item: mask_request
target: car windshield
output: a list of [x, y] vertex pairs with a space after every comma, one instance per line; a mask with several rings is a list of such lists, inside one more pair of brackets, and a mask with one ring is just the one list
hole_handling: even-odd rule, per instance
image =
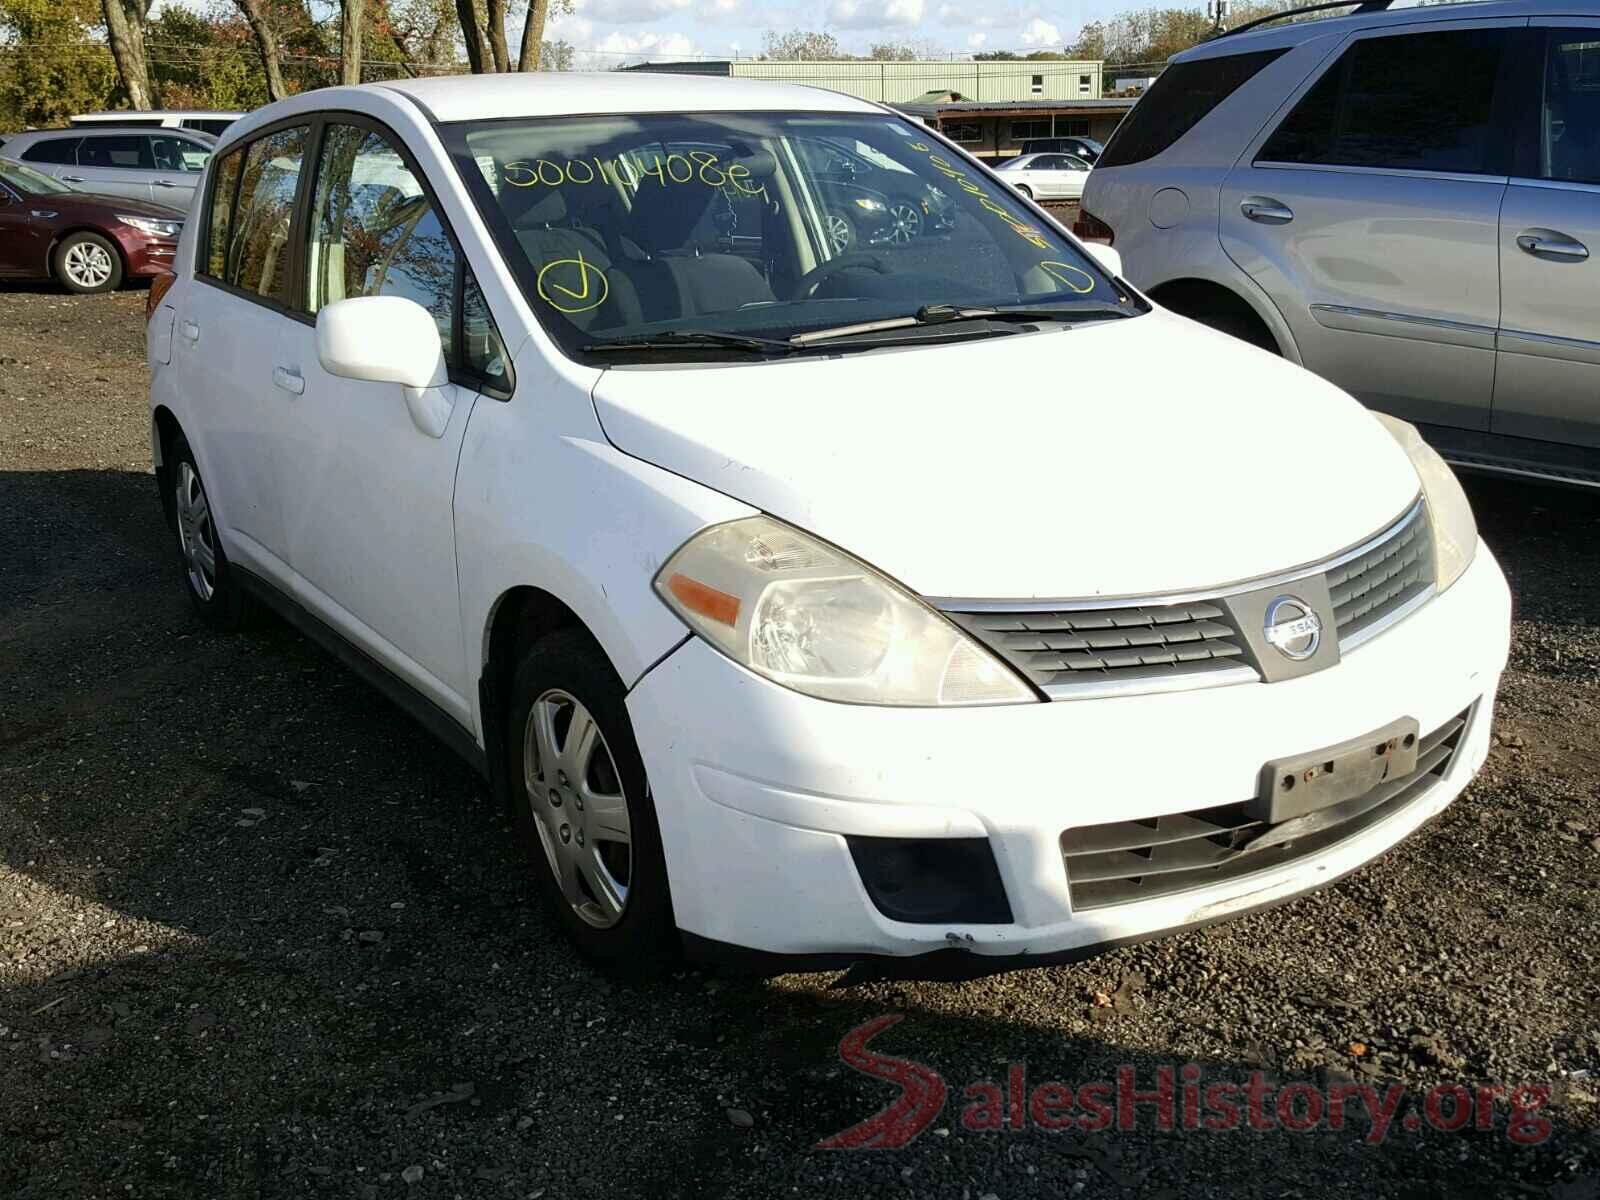
[[[642, 340], [712, 354], [706, 332], [783, 343], [798, 334], [911, 316], [930, 310], [1010, 307], [1110, 314], [1139, 312], [1135, 302], [1058, 230], [1025, 209], [1010, 191], [916, 125], [885, 114], [742, 113], [500, 120], [455, 124], [445, 130], [456, 161], [539, 319], [569, 353]], [[987, 334], [967, 323], [962, 336]]]
[[24, 193], [39, 194], [53, 194], [71, 192], [73, 188], [18, 162], [7, 160], [0, 160], [0, 179], [13, 188]]

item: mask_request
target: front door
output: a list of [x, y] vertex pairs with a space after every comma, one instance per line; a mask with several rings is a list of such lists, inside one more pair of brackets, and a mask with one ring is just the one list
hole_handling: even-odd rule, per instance
[[1534, 77], [1540, 92], [1535, 128], [1518, 141], [1525, 152], [1508, 189], [1502, 211], [1499, 258], [1504, 307], [1497, 368], [1492, 429], [1497, 434], [1600, 447], [1600, 244], [1600, 21], [1552, 17], [1535, 25], [1541, 41], [1542, 72]]
[[0, 184], [0, 275], [37, 278], [44, 272], [54, 227], [32, 215], [33, 210], [48, 211], [48, 197], [32, 198]]
[[[287, 530], [298, 598], [325, 622], [470, 729], [472, 687], [463, 659], [453, 511], [456, 464], [476, 393], [451, 382], [428, 400], [437, 423], [419, 422], [399, 385], [337, 378], [320, 367], [314, 324], [288, 325], [276, 351], [275, 374], [292, 393], [278, 396], [296, 416], [288, 455]], [[368, 124], [329, 122], [324, 129], [308, 220], [303, 308], [314, 316], [324, 305], [348, 298], [379, 295], [410, 297], [435, 315], [449, 359], [455, 354], [454, 319], [458, 252], [413, 169], [399, 153], [392, 136]]]
[[1355, 34], [1279, 120], [1272, 120], [1229, 175], [1222, 188], [1219, 232], [1225, 252], [1271, 296], [1293, 333], [1304, 363], [1373, 407], [1418, 421], [1485, 431], [1489, 426], [1500, 303], [1497, 225], [1508, 178], [1501, 95], [1508, 95], [1514, 30], [1464, 22]]
[[173, 134], [153, 134], [148, 136], [154, 170], [151, 178], [153, 199], [157, 202], [187, 211], [191, 207], [196, 187], [200, 183], [211, 152], [210, 147], [203, 143]]

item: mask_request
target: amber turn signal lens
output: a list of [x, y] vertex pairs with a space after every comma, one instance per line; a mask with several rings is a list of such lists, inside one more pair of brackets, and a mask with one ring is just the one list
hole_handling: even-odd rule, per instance
[[686, 608], [708, 619], [731, 627], [737, 624], [740, 606], [740, 599], [680, 573], [674, 573], [667, 582], [668, 589]]
[[169, 272], [164, 272], [153, 277], [147, 294], [146, 311], [147, 324], [160, 306], [161, 302], [176, 280], [176, 274]]

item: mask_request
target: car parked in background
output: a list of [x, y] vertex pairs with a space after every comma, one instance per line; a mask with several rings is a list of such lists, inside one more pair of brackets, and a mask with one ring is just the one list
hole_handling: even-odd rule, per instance
[[75, 114], [68, 120], [71, 125], [81, 127], [94, 127], [101, 126], [178, 128], [202, 132], [215, 136], [221, 135], [242, 113], [236, 111], [220, 110], [154, 110], [150, 111], [112, 111]]
[[1003, 161], [995, 167], [997, 173], [1021, 194], [1041, 200], [1076, 199], [1082, 197], [1091, 168], [1089, 163], [1072, 155], [1063, 153], [1027, 154]]
[[[754, 80], [556, 72], [420, 79], [309, 91], [254, 112], [228, 131], [148, 327], [152, 453], [183, 587], [202, 621], [227, 630], [264, 603], [345, 659], [482, 772], [509, 813], [558, 926], [593, 959], [630, 974], [670, 969], [680, 952], [792, 970], [872, 961], [887, 972], [987, 972], [1029, 966], [1260, 909], [1341, 878], [1442, 812], [1483, 764], [1509, 635], [1509, 590], [1456, 479], [1407, 423], [1373, 415], [1324, 380], [1153, 306], [1121, 280], [1114, 250], [1084, 247], [935, 131], [845, 94]], [[836, 248], [813, 143], [867, 145], [957, 207], [951, 243]]]
[[1373, 12], [1228, 34], [1179, 55], [1122, 122], [1090, 180], [1076, 232], [1116, 244], [1131, 279], [1168, 307], [1309, 367], [1373, 407], [1418, 423], [1427, 439], [1458, 465], [1600, 487], [1600, 14], [1566, 0], [1514, 0]]
[[27, 131], [7, 138], [0, 152], [73, 187], [103, 195], [120, 195], [187, 210], [217, 139], [208, 133], [159, 129], [89, 128]]
[[892, 159], [859, 141], [850, 146], [839, 140], [809, 138], [800, 146], [819, 189], [829, 203], [830, 234], [841, 249], [858, 245], [905, 244], [921, 236], [949, 231], [955, 219], [955, 209], [946, 190], [915, 177]]
[[146, 200], [82, 193], [22, 163], [0, 157], [0, 275], [10, 278], [53, 279], [72, 292], [93, 293], [113, 290], [129, 278], [169, 273], [184, 222], [184, 213]]
[[1028, 139], [1024, 141], [1021, 150], [1022, 156], [1043, 153], [1066, 153], [1081, 159], [1092, 165], [1096, 163], [1104, 150], [1103, 144], [1094, 139], [1082, 136], [1063, 136], [1057, 137]]

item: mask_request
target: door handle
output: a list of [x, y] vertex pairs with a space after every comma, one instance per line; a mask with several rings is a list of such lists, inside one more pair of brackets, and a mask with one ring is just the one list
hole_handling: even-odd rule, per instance
[[84, 181], [83, 177], [76, 175], [63, 175], [60, 177], [62, 181], [75, 183]]
[[1516, 237], [1516, 244], [1525, 252], [1536, 257], [1559, 261], [1573, 262], [1586, 260], [1589, 256], [1589, 250], [1584, 244], [1563, 233], [1546, 229], [1533, 229], [1525, 231]]
[[1240, 210], [1246, 218], [1260, 223], [1274, 225], [1286, 224], [1293, 220], [1293, 211], [1276, 199], [1260, 196], [1250, 196], [1241, 201]]
[[279, 366], [273, 368], [272, 376], [274, 385], [280, 389], [295, 395], [303, 394], [305, 387], [305, 381], [302, 375], [285, 367]]
[[201, 330], [198, 324], [189, 320], [185, 320], [179, 323], [179, 334], [190, 343], [197, 343], [200, 337]]
[[169, 181], [162, 180], [158, 180], [153, 182], [153, 186], [165, 188], [173, 188], [179, 186]]

